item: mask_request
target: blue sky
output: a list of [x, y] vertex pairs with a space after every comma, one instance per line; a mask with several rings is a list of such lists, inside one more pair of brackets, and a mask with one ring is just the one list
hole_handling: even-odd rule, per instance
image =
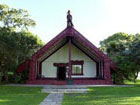
[[9, 5], [10, 7], [17, 8], [27, 9], [31, 16], [31, 18], [35, 20], [37, 24], [36, 27], [32, 28], [31, 31], [39, 36], [44, 42], [48, 42], [50, 40], [63, 30], [66, 26], [66, 16], [67, 10], [71, 10], [73, 18], [74, 27], [81, 33], [89, 40], [94, 44], [98, 46], [99, 42], [105, 38], [117, 32], [126, 32], [130, 34], [135, 34], [140, 32], [140, 0], [0, 0], [0, 3]]

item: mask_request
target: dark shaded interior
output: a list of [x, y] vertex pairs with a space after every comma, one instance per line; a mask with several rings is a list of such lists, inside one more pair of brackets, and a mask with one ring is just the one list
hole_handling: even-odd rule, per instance
[[57, 74], [57, 76], [58, 80], [65, 80], [66, 78], [66, 67], [58, 67]]

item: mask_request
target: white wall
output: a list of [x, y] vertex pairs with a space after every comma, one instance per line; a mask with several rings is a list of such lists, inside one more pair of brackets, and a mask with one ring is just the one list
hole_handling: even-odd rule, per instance
[[140, 71], [137, 78], [138, 79], [140, 80]]
[[[42, 75], [46, 77], [56, 77], [57, 75], [57, 68], [53, 66], [53, 63], [68, 63], [69, 59], [69, 46], [67, 43], [65, 46], [60, 49], [55, 53], [47, 59], [42, 63]], [[94, 62], [86, 55], [74, 46], [72, 44], [72, 60], [84, 60], [83, 71], [83, 75], [75, 76], [74, 75], [71, 77], [77, 78], [81, 78], [86, 77], [84, 78], [92, 77], [96, 77], [96, 63]]]

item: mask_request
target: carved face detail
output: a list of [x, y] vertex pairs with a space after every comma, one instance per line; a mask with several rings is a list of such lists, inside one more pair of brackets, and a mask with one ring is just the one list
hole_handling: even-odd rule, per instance
[[68, 10], [68, 15], [70, 15], [70, 10]]

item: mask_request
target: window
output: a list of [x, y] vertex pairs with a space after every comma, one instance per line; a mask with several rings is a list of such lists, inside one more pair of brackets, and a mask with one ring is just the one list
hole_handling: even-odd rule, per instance
[[83, 75], [83, 67], [84, 61], [82, 60], [78, 61], [80, 60], [75, 60], [77, 61], [72, 61], [72, 75]]
[[83, 73], [82, 69], [82, 65], [72, 65], [72, 75], [82, 75]]

